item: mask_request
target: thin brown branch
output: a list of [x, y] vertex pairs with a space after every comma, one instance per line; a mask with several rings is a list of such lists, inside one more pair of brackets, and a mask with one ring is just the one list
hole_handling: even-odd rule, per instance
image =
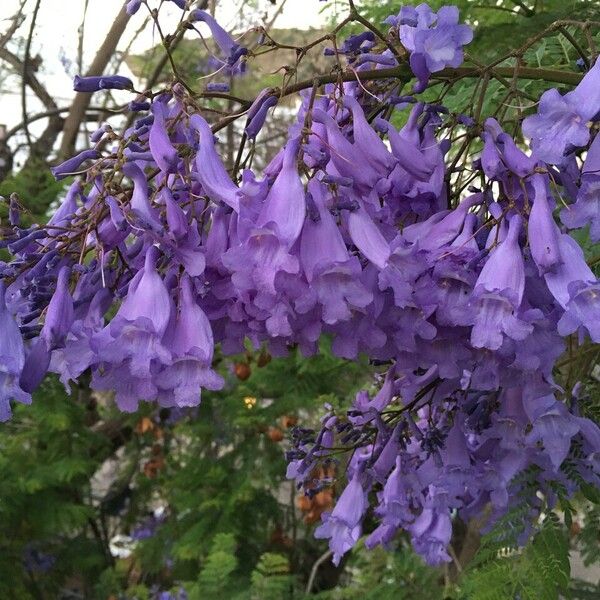
[[[85, 76], [94, 76], [101, 75], [112, 57], [129, 21], [130, 16], [126, 13], [126, 5], [123, 4], [104, 41], [98, 50]], [[91, 95], [84, 93], [77, 93], [74, 99], [69, 113], [65, 121], [59, 154], [59, 158], [64, 158], [73, 153], [80, 124], [90, 103]]]
[[[346, 72], [329, 75], [322, 75], [309, 80], [305, 80], [280, 88], [273, 88], [273, 94], [281, 98], [297, 93], [302, 90], [312, 88], [315, 84], [320, 87], [328, 83], [334, 83], [339, 80], [347, 82], [359, 80], [360, 83], [385, 79], [399, 79], [406, 82], [412, 78], [412, 74], [407, 64], [384, 69], [377, 69], [357, 72], [357, 71]], [[551, 69], [520, 67], [518, 73], [519, 79], [538, 80], [572, 85], [576, 85], [582, 80], [582, 74]], [[480, 77], [490, 70], [502, 77], [514, 77], [514, 67], [487, 67], [468, 67], [448, 68], [432, 75], [436, 80], [445, 81], [456, 81], [463, 78], [472, 77]], [[217, 132], [239, 118], [239, 113], [224, 118], [213, 125], [213, 132]]]
[[24, 126], [24, 130], [29, 148], [31, 149], [32, 141], [28, 126], [27, 103], [27, 97], [26, 92], [29, 67], [30, 55], [32, 41], [41, 2], [41, 0], [36, 0], [25, 48], [22, 68], [21, 89], [21, 98], [22, 114]]
[[24, 21], [23, 10], [26, 0], [22, 0], [21, 4], [17, 12], [11, 19], [11, 23], [6, 31], [0, 37], [0, 48], [3, 48], [7, 42], [11, 40], [14, 34]]

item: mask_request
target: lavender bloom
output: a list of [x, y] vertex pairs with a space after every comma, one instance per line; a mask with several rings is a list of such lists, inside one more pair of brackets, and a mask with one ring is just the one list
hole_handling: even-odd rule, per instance
[[360, 475], [357, 474], [345, 488], [331, 513], [322, 513], [323, 524], [316, 529], [315, 534], [316, 539], [329, 539], [329, 545], [333, 553], [333, 562], [337, 566], [345, 553], [353, 547], [358, 540], [362, 531], [361, 522], [367, 507], [366, 495], [359, 480]]
[[380, 269], [384, 269], [391, 254], [389, 245], [375, 223], [364, 208], [360, 206], [359, 210], [351, 211], [348, 216], [348, 228], [351, 239], [364, 256]]
[[191, 20], [196, 22], [201, 21], [205, 22], [209, 28], [215, 41], [226, 57], [227, 64], [233, 66], [243, 55], [247, 54], [247, 49], [239, 45], [235, 41], [217, 22], [210, 14], [203, 10], [196, 9], [191, 14]]
[[90, 159], [96, 159], [100, 157], [100, 154], [97, 150], [92, 149], [88, 150], [85, 150], [73, 157], [65, 161], [59, 165], [51, 168], [51, 171], [57, 181], [65, 178], [76, 173], [83, 162]]
[[160, 101], [155, 101], [152, 106], [152, 111], [154, 115], [154, 120], [150, 129], [149, 140], [149, 146], [156, 163], [164, 173], [172, 173], [176, 172], [179, 159], [177, 152], [171, 142], [166, 126], [166, 119], [168, 107]]
[[145, 101], [131, 101], [128, 105], [128, 110], [132, 112], [139, 112], [148, 110], [151, 108], [151, 104], [149, 102]]
[[529, 220], [528, 237], [532, 255], [541, 275], [546, 272], [554, 270], [561, 261], [559, 242], [560, 231], [555, 223], [548, 200], [547, 181], [539, 174], [533, 176], [531, 180], [535, 194]]
[[147, 250], [144, 268], [130, 284], [129, 293], [113, 319], [103, 330], [93, 336], [91, 340], [91, 347], [97, 355], [97, 362], [102, 364], [102, 372], [96, 372], [92, 385], [95, 389], [117, 389], [117, 402], [123, 410], [135, 410], [138, 399], [152, 399], [156, 394], [156, 388], [150, 381], [152, 374], [151, 368], [153, 361], [167, 365], [171, 360], [171, 354], [163, 345], [161, 341], [170, 321], [173, 308], [171, 299], [162, 279], [156, 270], [155, 264], [158, 257], [158, 251], [154, 246]]
[[4, 422], [10, 419], [11, 415], [10, 399], [26, 404], [31, 404], [31, 396], [20, 387], [19, 381], [25, 362], [25, 352], [22, 338], [18, 327], [6, 304], [4, 283], [0, 280], [0, 330], [2, 334], [0, 338], [0, 421]]
[[594, 65], [574, 90], [562, 96], [555, 88], [546, 91], [541, 97], [537, 114], [527, 117], [522, 124], [523, 133], [531, 139], [534, 156], [540, 160], [553, 164], [561, 164], [565, 159], [565, 155], [569, 148], [585, 146], [589, 142], [590, 134], [587, 123], [595, 117], [600, 110], [600, 59]]
[[170, 352], [173, 360], [154, 378], [159, 391], [158, 399], [161, 406], [197, 406], [200, 401], [200, 392], [202, 387], [213, 390], [220, 389], [224, 383], [223, 379], [211, 369], [214, 346], [213, 336], [210, 324], [205, 314], [193, 298], [191, 282], [189, 276], [184, 276], [180, 285], [180, 296], [179, 309], [175, 324], [170, 327], [163, 342]]
[[65, 339], [70, 329], [74, 319], [73, 304], [73, 300], [69, 291], [70, 268], [66, 267], [62, 267], [59, 273], [56, 285], [56, 290], [49, 303], [43, 328], [40, 334], [40, 338], [45, 341], [48, 351], [64, 346]]
[[70, 393], [69, 381], [77, 379], [89, 366], [95, 362], [96, 355], [91, 346], [91, 338], [104, 327], [104, 316], [113, 300], [107, 288], [102, 288], [94, 294], [89, 306], [80, 307], [78, 311], [78, 317], [73, 323], [65, 340], [64, 347], [56, 349], [52, 352], [49, 370], [60, 375], [60, 379], [66, 390]]
[[76, 75], [74, 79], [74, 91], [87, 93], [99, 91], [105, 89], [113, 89], [122, 90], [126, 89], [133, 90], [133, 82], [127, 77], [117, 75], [111, 76], [101, 75], [103, 76], [97, 76], [81, 77], [80, 75]]
[[430, 74], [441, 70], [448, 66], [457, 68], [463, 61], [463, 46], [471, 42], [474, 34], [469, 26], [458, 23], [459, 15], [458, 8], [453, 6], [444, 6], [440, 8], [436, 15], [427, 4], [423, 3], [416, 7], [402, 7], [398, 16], [388, 18], [386, 22], [399, 28], [400, 39], [405, 48], [410, 52], [410, 66], [420, 83], [416, 86], [416, 91], [423, 91], [427, 84]]
[[283, 165], [266, 198], [257, 221], [257, 226], [267, 226], [272, 225], [280, 238], [287, 248], [291, 247], [299, 236], [304, 222], [306, 207], [304, 188], [297, 170], [296, 161], [299, 149], [299, 139], [293, 139], [288, 141], [284, 151]]
[[148, 196], [148, 184], [144, 173], [134, 162], [128, 162], [123, 167], [123, 173], [132, 180], [134, 187], [131, 200], [131, 210], [139, 224], [144, 228], [162, 234], [163, 228], [156, 211], [151, 205]]
[[433, 565], [437, 565], [452, 560], [446, 550], [451, 538], [452, 532], [452, 527], [449, 513], [434, 510], [431, 508], [424, 508], [422, 512], [416, 519], [414, 523], [408, 528], [412, 536], [412, 544], [416, 551], [424, 557], [428, 564]]
[[581, 173], [581, 185], [577, 194], [577, 201], [573, 204], [566, 207], [561, 211], [561, 219], [564, 224], [571, 229], [583, 227], [590, 224], [590, 239], [594, 242], [600, 241], [600, 135], [596, 135], [588, 151]]
[[533, 427], [527, 438], [528, 442], [534, 444], [539, 441], [543, 443], [544, 449], [550, 460], [554, 469], [557, 471], [567, 456], [571, 445], [571, 440], [579, 431], [579, 426], [575, 417], [570, 414], [564, 404], [555, 400], [553, 394], [542, 398], [532, 398], [525, 401], [524, 406], [530, 417]]
[[219, 200], [237, 211], [239, 209], [238, 188], [231, 180], [216, 151], [214, 143], [214, 137], [208, 124], [200, 115], [194, 114], [190, 120], [190, 125], [199, 133], [200, 143], [195, 162], [197, 176], [206, 194], [215, 200]]
[[305, 220], [300, 243], [300, 252], [301, 262], [306, 278], [310, 285], [304, 295], [295, 302], [297, 312], [306, 313], [318, 302], [322, 307], [324, 323], [331, 324], [349, 319], [352, 309], [363, 309], [373, 301], [373, 295], [359, 281], [361, 270], [358, 260], [350, 257], [340, 232], [332, 216], [326, 207], [322, 185], [314, 178], [309, 184], [309, 200], [315, 204], [315, 214]]
[[474, 323], [471, 335], [471, 343], [474, 347], [496, 350], [503, 344], [503, 333], [514, 340], [523, 340], [533, 328], [515, 316], [522, 302], [525, 283], [524, 264], [519, 242], [519, 235], [521, 227], [521, 217], [513, 216], [510, 221], [508, 234], [504, 240], [491, 254], [476, 282], [472, 298], [472, 304], [475, 308]]

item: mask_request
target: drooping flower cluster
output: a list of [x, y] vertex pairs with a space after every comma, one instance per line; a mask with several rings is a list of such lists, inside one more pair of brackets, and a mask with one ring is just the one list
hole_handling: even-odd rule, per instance
[[[449, 185], [444, 107], [398, 96], [398, 80], [382, 80], [369, 90], [360, 82], [324, 86], [324, 95], [305, 94], [285, 145], [261, 174], [245, 167], [239, 177], [225, 168], [211, 125], [182, 85], [175, 84], [161, 94], [136, 99], [136, 110], [149, 111], [104, 150], [91, 149], [53, 170], [58, 178], [90, 164], [47, 225], [19, 228], [17, 214], [3, 243], [14, 259], [0, 265], [0, 419], [10, 418], [10, 400], [27, 403], [48, 370], [59, 374], [66, 386], [89, 368], [94, 389], [115, 391], [118, 406], [130, 412], [143, 400], [177, 408], [199, 404], [201, 388], [218, 389], [223, 381], [211, 367], [215, 343], [226, 353], [242, 352], [246, 339], [257, 348], [266, 342], [275, 356], [297, 346], [306, 355], [317, 353], [320, 336], [330, 336], [335, 354], [352, 360], [361, 354], [389, 367], [376, 395], [360, 392], [347, 416], [328, 412], [318, 433], [299, 428], [288, 474], [315, 491], [311, 473], [341, 444], [355, 449], [348, 471], [350, 480], [331, 513], [326, 513], [316, 535], [329, 539], [336, 561], [359, 540], [371, 490], [376, 491], [378, 525], [367, 544], [387, 544], [400, 528], [410, 532], [416, 550], [434, 564], [448, 559], [452, 512], [475, 517], [490, 503], [496, 517], [507, 511], [520, 483], [514, 477], [533, 468], [549, 498], [557, 484], [572, 492], [580, 481], [600, 484], [600, 428], [578, 414], [576, 397], [556, 386], [552, 373], [570, 335], [600, 343], [600, 286], [568, 229], [591, 224], [592, 237], [598, 237], [600, 143], [587, 123], [600, 114], [600, 98], [585, 107], [572, 100], [600, 86], [600, 62], [596, 62], [577, 88], [563, 99], [565, 116], [553, 121], [552, 136], [569, 141], [557, 160], [547, 153], [543, 122], [554, 112], [545, 101], [524, 128], [533, 139], [533, 153], [525, 154], [493, 118], [486, 121], [481, 136], [484, 148], [473, 166], [481, 186], [460, 194]], [[422, 88], [431, 73], [459, 63], [470, 34], [450, 6], [435, 14], [423, 4], [390, 20], [411, 55], [411, 64]], [[396, 62], [389, 50], [376, 54], [371, 33], [350, 37], [337, 51], [357, 72]], [[246, 138], [255, 139], [278, 96], [267, 89], [247, 108]], [[191, 21], [205, 21], [230, 66], [245, 53], [208, 15], [196, 10]], [[380, 104], [409, 113], [400, 130], [373, 110]], [[562, 226], [553, 218], [558, 196], [571, 202], [561, 210]], [[100, 143], [108, 131], [101, 128], [92, 141]], [[577, 152], [592, 143], [583, 162]], [[533, 511], [540, 505], [534, 493], [530, 500]], [[92, 81], [90, 90], [108, 85]]]

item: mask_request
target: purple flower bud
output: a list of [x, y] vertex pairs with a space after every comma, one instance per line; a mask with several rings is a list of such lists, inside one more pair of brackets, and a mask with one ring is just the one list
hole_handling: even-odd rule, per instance
[[94, 132], [90, 135], [90, 140], [92, 143], [96, 143], [100, 141], [105, 133], [111, 129], [110, 125], [108, 123], [104, 123]]
[[128, 105], [128, 110], [132, 112], [139, 112], [148, 110], [151, 108], [151, 104], [149, 102], [145, 101], [131, 101]]
[[268, 110], [276, 105], [278, 101], [275, 96], [268, 96], [252, 114], [250, 117], [250, 110], [249, 112], [248, 119], [246, 123], [245, 130], [247, 137], [252, 140], [255, 139], [262, 128], [266, 119]]
[[74, 90], [78, 92], [94, 92], [106, 89], [111, 89], [124, 90], [126, 89], [133, 90], [133, 82], [127, 77], [117, 75], [111, 76], [101, 75], [103, 76], [97, 76], [81, 77], [80, 75], [76, 75], [74, 79]]
[[206, 85], [206, 92], [213, 92], [228, 93], [230, 90], [230, 85], [227, 83], [221, 83], [213, 82]]
[[59, 165], [51, 168], [51, 171], [57, 181], [63, 179], [76, 173], [82, 163], [89, 159], [93, 160], [99, 158], [100, 154], [97, 150], [89, 149], [90, 150], [85, 150], [73, 157], [65, 161]]
[[139, 9], [142, 3], [142, 0], [129, 0], [129, 1], [126, 6], [126, 10], [127, 14], [132, 15], [136, 13]]
[[156, 163], [164, 174], [176, 172], [179, 159], [177, 152], [170, 140], [166, 125], [166, 120], [167, 106], [158, 100], [152, 104], [152, 109], [154, 116], [154, 120], [150, 129], [149, 140], [149, 146]]

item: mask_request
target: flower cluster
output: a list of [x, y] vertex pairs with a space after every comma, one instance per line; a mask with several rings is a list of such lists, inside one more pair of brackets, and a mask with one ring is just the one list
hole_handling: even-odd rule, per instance
[[[578, 413], [577, 395], [559, 388], [552, 375], [568, 336], [600, 342], [600, 285], [568, 230], [590, 224], [592, 236], [598, 239], [600, 143], [588, 124], [600, 114], [600, 65], [597, 61], [578, 87], [563, 98], [552, 90], [523, 128], [533, 138], [533, 151], [527, 155], [493, 118], [486, 121], [481, 134], [483, 149], [472, 167], [480, 184], [463, 193], [453, 190], [446, 156], [451, 146], [443, 134], [447, 109], [352, 82], [325, 86], [323, 95], [306, 93], [285, 144], [261, 174], [245, 167], [238, 178], [224, 167], [212, 126], [183, 87], [176, 83], [162, 93], [136, 99], [136, 110], [149, 110], [120, 136], [104, 127], [93, 135], [96, 146], [53, 170], [57, 178], [89, 164], [46, 226], [18, 227], [18, 212], [11, 212], [11, 229], [1, 243], [14, 258], [0, 265], [0, 419], [10, 418], [10, 400], [27, 403], [48, 370], [59, 374], [65, 385], [91, 369], [93, 389], [115, 391], [119, 408], [133, 412], [141, 399], [167, 407], [197, 406], [201, 388], [216, 390], [224, 383], [212, 367], [215, 343], [225, 354], [241, 352], [246, 341], [280, 355], [297, 346], [306, 355], [315, 354], [322, 335], [330, 336], [334, 353], [352, 360], [364, 353], [374, 362], [390, 365], [375, 396], [361, 391], [346, 417], [329, 411], [319, 433], [297, 429], [288, 472], [314, 494], [319, 488], [310, 476], [332, 457], [339, 444], [355, 449], [349, 468], [349, 482], [332, 511], [325, 513], [316, 535], [329, 539], [336, 561], [359, 540], [372, 489], [376, 492], [378, 525], [367, 544], [386, 544], [400, 528], [410, 532], [415, 549], [432, 563], [448, 560], [452, 513], [477, 516], [491, 503], [495, 518], [508, 510], [519, 486], [517, 475], [533, 468], [548, 498], [558, 484], [571, 493], [581, 481], [599, 485], [600, 428]], [[444, 65], [457, 66], [470, 34], [449, 6], [435, 14], [423, 4], [393, 18], [421, 84]], [[350, 37], [337, 52], [358, 72], [390, 63], [389, 50], [376, 54], [371, 33]], [[254, 140], [278, 97], [266, 89], [247, 110], [246, 137]], [[201, 10], [192, 17], [207, 24], [230, 65], [244, 54], [234, 40]], [[409, 113], [400, 130], [381, 115], [393, 109]], [[564, 204], [560, 223], [553, 218], [559, 196]], [[549, 138], [565, 140], [569, 147], [548, 144]], [[398, 80], [379, 82], [398, 92]], [[540, 505], [534, 493], [529, 501], [534, 512]], [[461, 127], [470, 127], [470, 119], [460, 116]], [[103, 77], [89, 89], [106, 87]], [[583, 161], [578, 150], [590, 148]], [[551, 135], [544, 123], [552, 118]]]

